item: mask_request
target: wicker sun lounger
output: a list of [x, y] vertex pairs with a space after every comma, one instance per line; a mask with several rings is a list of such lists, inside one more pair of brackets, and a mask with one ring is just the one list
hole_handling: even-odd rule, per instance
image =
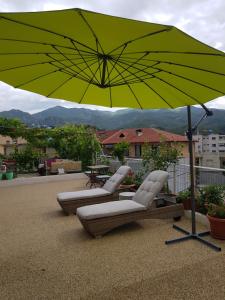
[[157, 208], [154, 201], [155, 197], [161, 190], [168, 178], [168, 172], [158, 170], [150, 173], [136, 192], [132, 200], [127, 200], [115, 201], [77, 208], [77, 215], [83, 226], [92, 236], [96, 237], [100, 236], [121, 225], [142, 219], [156, 218], [176, 218], [181, 217], [184, 213], [183, 204], [176, 204], [166, 201], [165, 206]]
[[72, 213], [76, 213], [77, 208], [82, 206], [101, 203], [115, 200], [118, 198], [118, 194], [117, 190], [120, 184], [124, 179], [128, 173], [131, 169], [127, 166], [121, 166], [116, 172], [113, 176], [111, 176], [101, 188], [96, 188], [71, 192], [65, 192], [57, 194], [57, 200], [59, 204], [62, 208], [65, 213], [68, 214]]

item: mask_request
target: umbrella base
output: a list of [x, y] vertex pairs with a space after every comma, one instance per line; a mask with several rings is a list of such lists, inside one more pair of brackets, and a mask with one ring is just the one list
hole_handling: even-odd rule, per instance
[[173, 225], [173, 228], [185, 234], [185, 236], [180, 238], [169, 240], [165, 241], [165, 245], [166, 243], [167, 245], [179, 242], [182, 242], [187, 240], [194, 239], [204, 244], [212, 249], [216, 251], [221, 251], [221, 248], [208, 241], [205, 240], [201, 237], [208, 235], [209, 235], [210, 232], [209, 231], [198, 233], [192, 233], [187, 231], [176, 225]]

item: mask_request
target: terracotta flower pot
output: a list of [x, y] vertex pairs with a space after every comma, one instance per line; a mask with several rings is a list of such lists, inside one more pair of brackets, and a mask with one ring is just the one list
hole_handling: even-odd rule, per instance
[[219, 239], [225, 240], [225, 219], [217, 218], [210, 216], [207, 214], [208, 219], [210, 223], [210, 233], [212, 237]]
[[191, 199], [189, 198], [185, 198], [187, 199], [183, 200], [183, 205], [185, 210], [191, 210]]

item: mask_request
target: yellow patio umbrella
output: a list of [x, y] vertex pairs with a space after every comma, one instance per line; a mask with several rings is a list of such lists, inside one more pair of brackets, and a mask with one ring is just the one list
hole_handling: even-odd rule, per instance
[[[193, 238], [204, 242], [218, 250], [219, 248], [203, 240], [200, 234], [196, 234], [195, 220], [194, 185], [192, 144], [191, 105], [200, 104], [205, 108], [204, 103], [221, 96], [225, 95], [225, 54], [195, 39], [173, 26], [143, 22], [106, 15], [75, 8], [67, 10], [57, 11], [21, 13], [0, 13], [0, 80], [18, 88], [30, 91], [53, 98], [59, 98], [83, 104], [91, 104], [112, 107], [126, 107], [144, 109], [174, 108], [184, 106], [188, 106], [188, 114], [189, 128], [188, 133], [190, 153], [192, 201], [192, 232], [188, 233], [176, 226], [174, 227], [187, 235], [178, 241]], [[207, 109], [205, 114], [210, 115]]]

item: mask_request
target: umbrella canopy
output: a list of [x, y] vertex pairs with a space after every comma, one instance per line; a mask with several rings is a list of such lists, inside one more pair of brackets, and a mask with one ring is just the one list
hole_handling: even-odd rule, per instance
[[91, 104], [111, 107], [152, 108], [174, 108], [188, 105], [201, 104], [225, 94], [225, 54], [189, 36], [175, 27], [120, 18], [78, 9], [70, 9], [61, 11], [22, 13], [0, 13], [0, 80], [21, 89], [30, 91], [53, 98], [59, 98], [85, 104]]

